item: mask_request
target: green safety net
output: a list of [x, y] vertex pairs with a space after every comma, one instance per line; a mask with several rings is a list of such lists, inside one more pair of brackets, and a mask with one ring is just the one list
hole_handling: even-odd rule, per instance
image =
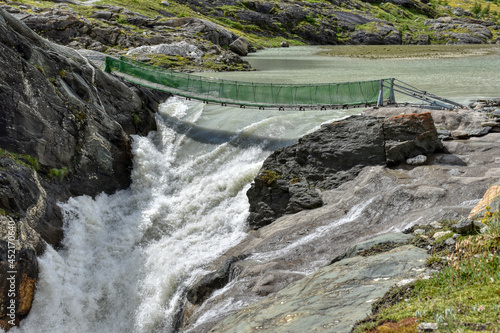
[[126, 57], [114, 58], [105, 57], [105, 72], [116, 71], [122, 73], [126, 79], [134, 83], [186, 97], [204, 101], [245, 106], [264, 107], [296, 107], [331, 106], [368, 105], [377, 103], [382, 85], [387, 88], [382, 90], [382, 99], [389, 99], [391, 94], [393, 79], [378, 80], [342, 83], [316, 84], [281, 84], [257, 83], [210, 78], [176, 71], [146, 64]]

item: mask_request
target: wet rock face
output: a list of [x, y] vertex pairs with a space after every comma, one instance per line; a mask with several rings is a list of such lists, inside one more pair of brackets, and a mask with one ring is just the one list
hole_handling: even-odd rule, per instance
[[291, 284], [272, 296], [238, 311], [218, 323], [208, 332], [298, 332], [350, 332], [353, 323], [365, 317], [371, 311], [371, 302], [385, 293], [393, 285], [405, 279], [414, 278], [418, 275], [418, 271], [424, 271], [425, 260], [428, 256], [425, 250], [406, 245], [385, 253], [376, 255], [372, 257], [353, 257], [320, 269], [315, 273]]
[[276, 151], [266, 159], [261, 170], [255, 179], [247, 193], [250, 204], [250, 215], [248, 219], [251, 228], [256, 229], [268, 224], [280, 216], [319, 207], [323, 204], [319, 190], [333, 189], [357, 176], [363, 167], [375, 165], [395, 165], [412, 157], [429, 154], [442, 148], [430, 113], [389, 117], [384, 120], [376, 117], [356, 116], [340, 121], [325, 125], [318, 131], [303, 137], [296, 144]]

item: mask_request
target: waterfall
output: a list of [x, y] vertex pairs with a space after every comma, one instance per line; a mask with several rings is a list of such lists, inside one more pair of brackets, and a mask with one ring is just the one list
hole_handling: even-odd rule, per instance
[[31, 314], [10, 332], [73, 332], [77, 333], [120, 332], [173, 332], [175, 316], [181, 305], [183, 290], [195, 279], [206, 272], [204, 266], [242, 239], [246, 233], [245, 223], [248, 211], [246, 192], [264, 160], [274, 148], [289, 144], [324, 121], [344, 115], [336, 112], [288, 112], [249, 110], [211, 106], [178, 98], [172, 98], [161, 106], [157, 116], [157, 130], [146, 137], [133, 136], [134, 164], [131, 187], [111, 195], [101, 194], [94, 198], [86, 196], [76, 197], [60, 205], [63, 212], [65, 236], [62, 249], [57, 251], [48, 246], [46, 253], [39, 258], [40, 274]]

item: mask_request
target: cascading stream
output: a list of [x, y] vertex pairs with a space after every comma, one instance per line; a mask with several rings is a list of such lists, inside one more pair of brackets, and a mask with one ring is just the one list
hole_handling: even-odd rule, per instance
[[198, 276], [204, 273], [203, 266], [234, 245], [245, 235], [248, 210], [246, 191], [271, 149], [288, 144], [325, 121], [345, 115], [345, 111], [331, 112], [289, 112], [245, 110], [206, 105], [177, 98], [172, 98], [161, 106], [157, 119], [158, 130], [145, 137], [135, 136], [133, 140], [134, 165], [131, 188], [111, 195], [101, 194], [94, 199], [87, 196], [76, 197], [61, 205], [65, 222], [65, 237], [62, 250], [56, 251], [50, 247], [40, 259], [40, 276], [31, 314], [10, 332], [73, 332], [77, 333], [120, 332], [173, 332], [175, 316], [181, 305], [183, 289]]

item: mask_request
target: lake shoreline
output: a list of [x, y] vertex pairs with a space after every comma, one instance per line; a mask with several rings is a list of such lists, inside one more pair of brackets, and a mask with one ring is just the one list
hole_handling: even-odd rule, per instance
[[483, 44], [477, 45], [472, 45], [347, 45], [323, 47], [324, 51], [317, 52], [317, 55], [333, 57], [361, 58], [370, 59], [393, 59], [397, 60], [426, 59], [460, 58], [464, 57], [483, 56], [500, 53], [500, 45], [492, 44]]

